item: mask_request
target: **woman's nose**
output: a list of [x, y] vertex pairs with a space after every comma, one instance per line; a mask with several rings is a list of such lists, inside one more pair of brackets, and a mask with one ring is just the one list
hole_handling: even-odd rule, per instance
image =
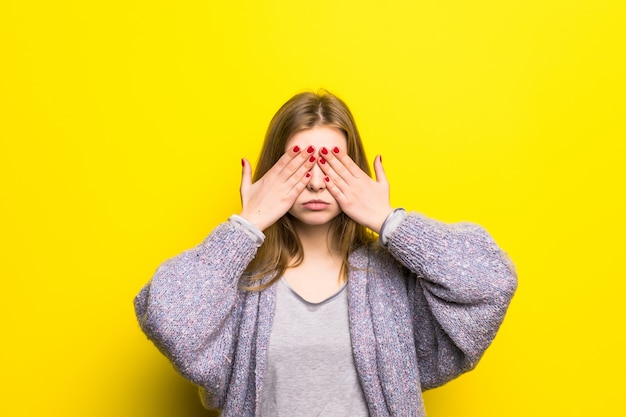
[[318, 191], [323, 190], [326, 186], [326, 182], [324, 181], [325, 175], [317, 163], [310, 170], [311, 177], [308, 186], [309, 190], [314, 191]]

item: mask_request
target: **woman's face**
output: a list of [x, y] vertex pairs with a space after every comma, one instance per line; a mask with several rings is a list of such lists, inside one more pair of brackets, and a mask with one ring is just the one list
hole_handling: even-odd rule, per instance
[[296, 200], [289, 212], [295, 219], [304, 225], [312, 226], [327, 225], [337, 216], [341, 213], [341, 209], [326, 187], [325, 175], [319, 166], [320, 151], [323, 146], [330, 151], [336, 147], [342, 152], [347, 152], [347, 141], [342, 131], [336, 128], [328, 126], [318, 126], [295, 133], [287, 142], [285, 150], [290, 149], [297, 145], [304, 151], [311, 145], [315, 148], [314, 154], [319, 160], [310, 171], [311, 177], [307, 187]]

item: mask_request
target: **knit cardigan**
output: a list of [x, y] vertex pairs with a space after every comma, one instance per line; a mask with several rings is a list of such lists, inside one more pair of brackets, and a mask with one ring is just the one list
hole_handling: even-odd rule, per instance
[[[480, 226], [467, 223], [447, 224], [413, 213], [405, 218], [391, 235], [386, 249], [377, 243], [355, 250], [349, 257], [348, 296], [350, 332], [356, 368], [371, 416], [425, 416], [421, 391], [438, 386], [473, 368], [493, 339], [503, 319], [517, 285], [515, 269], [507, 256]], [[221, 409], [224, 417], [250, 417], [258, 415], [258, 404], [265, 374], [269, 339], [275, 305], [275, 284], [262, 291], [246, 291], [239, 288], [241, 276], [256, 254], [257, 246], [251, 236], [234, 222], [225, 222], [214, 229], [202, 244], [165, 262], [135, 299], [135, 309], [141, 328], [184, 377], [200, 387], [205, 407]]]

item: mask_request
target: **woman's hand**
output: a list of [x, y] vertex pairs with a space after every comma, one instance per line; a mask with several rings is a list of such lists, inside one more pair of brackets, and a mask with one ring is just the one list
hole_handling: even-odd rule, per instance
[[262, 231], [268, 228], [290, 210], [297, 198], [305, 188], [310, 180], [310, 170], [317, 161], [313, 154], [315, 150], [311, 145], [305, 151], [296, 146], [286, 152], [264, 176], [256, 182], [252, 184], [252, 170], [250, 164], [246, 159], [242, 159], [242, 178], [240, 190], [242, 205], [240, 216], [246, 219]]
[[376, 176], [376, 180], [372, 179], [356, 165], [347, 153], [337, 148], [331, 149], [323, 148], [319, 151], [321, 157], [318, 161], [318, 165], [326, 175], [325, 181], [328, 190], [338, 203], [343, 212], [358, 223], [367, 227], [379, 234], [383, 223], [393, 209], [390, 203], [390, 188], [382, 164], [382, 159], [379, 154], [374, 161], [374, 169]]

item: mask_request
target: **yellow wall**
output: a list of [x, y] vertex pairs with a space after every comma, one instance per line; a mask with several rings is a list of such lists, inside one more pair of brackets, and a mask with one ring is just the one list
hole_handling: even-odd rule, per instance
[[620, 0], [443, 1], [313, 1], [149, 1], [143, 0], [75, 1], [0, 0], [0, 186], [2, 399], [1, 416], [204, 416], [193, 388], [183, 381], [139, 331], [132, 311], [132, 299], [161, 261], [199, 242], [216, 224], [239, 209], [238, 188], [241, 156], [255, 160], [269, 118], [286, 99], [300, 90], [325, 87], [343, 97], [354, 111], [370, 156], [382, 153], [392, 187], [392, 202], [447, 221], [470, 220], [484, 224], [518, 264], [520, 287], [498, 339], [475, 371], [425, 396], [429, 417], [574, 416], [623, 415], [624, 333], [624, 180], [626, 124], [626, 6]]

